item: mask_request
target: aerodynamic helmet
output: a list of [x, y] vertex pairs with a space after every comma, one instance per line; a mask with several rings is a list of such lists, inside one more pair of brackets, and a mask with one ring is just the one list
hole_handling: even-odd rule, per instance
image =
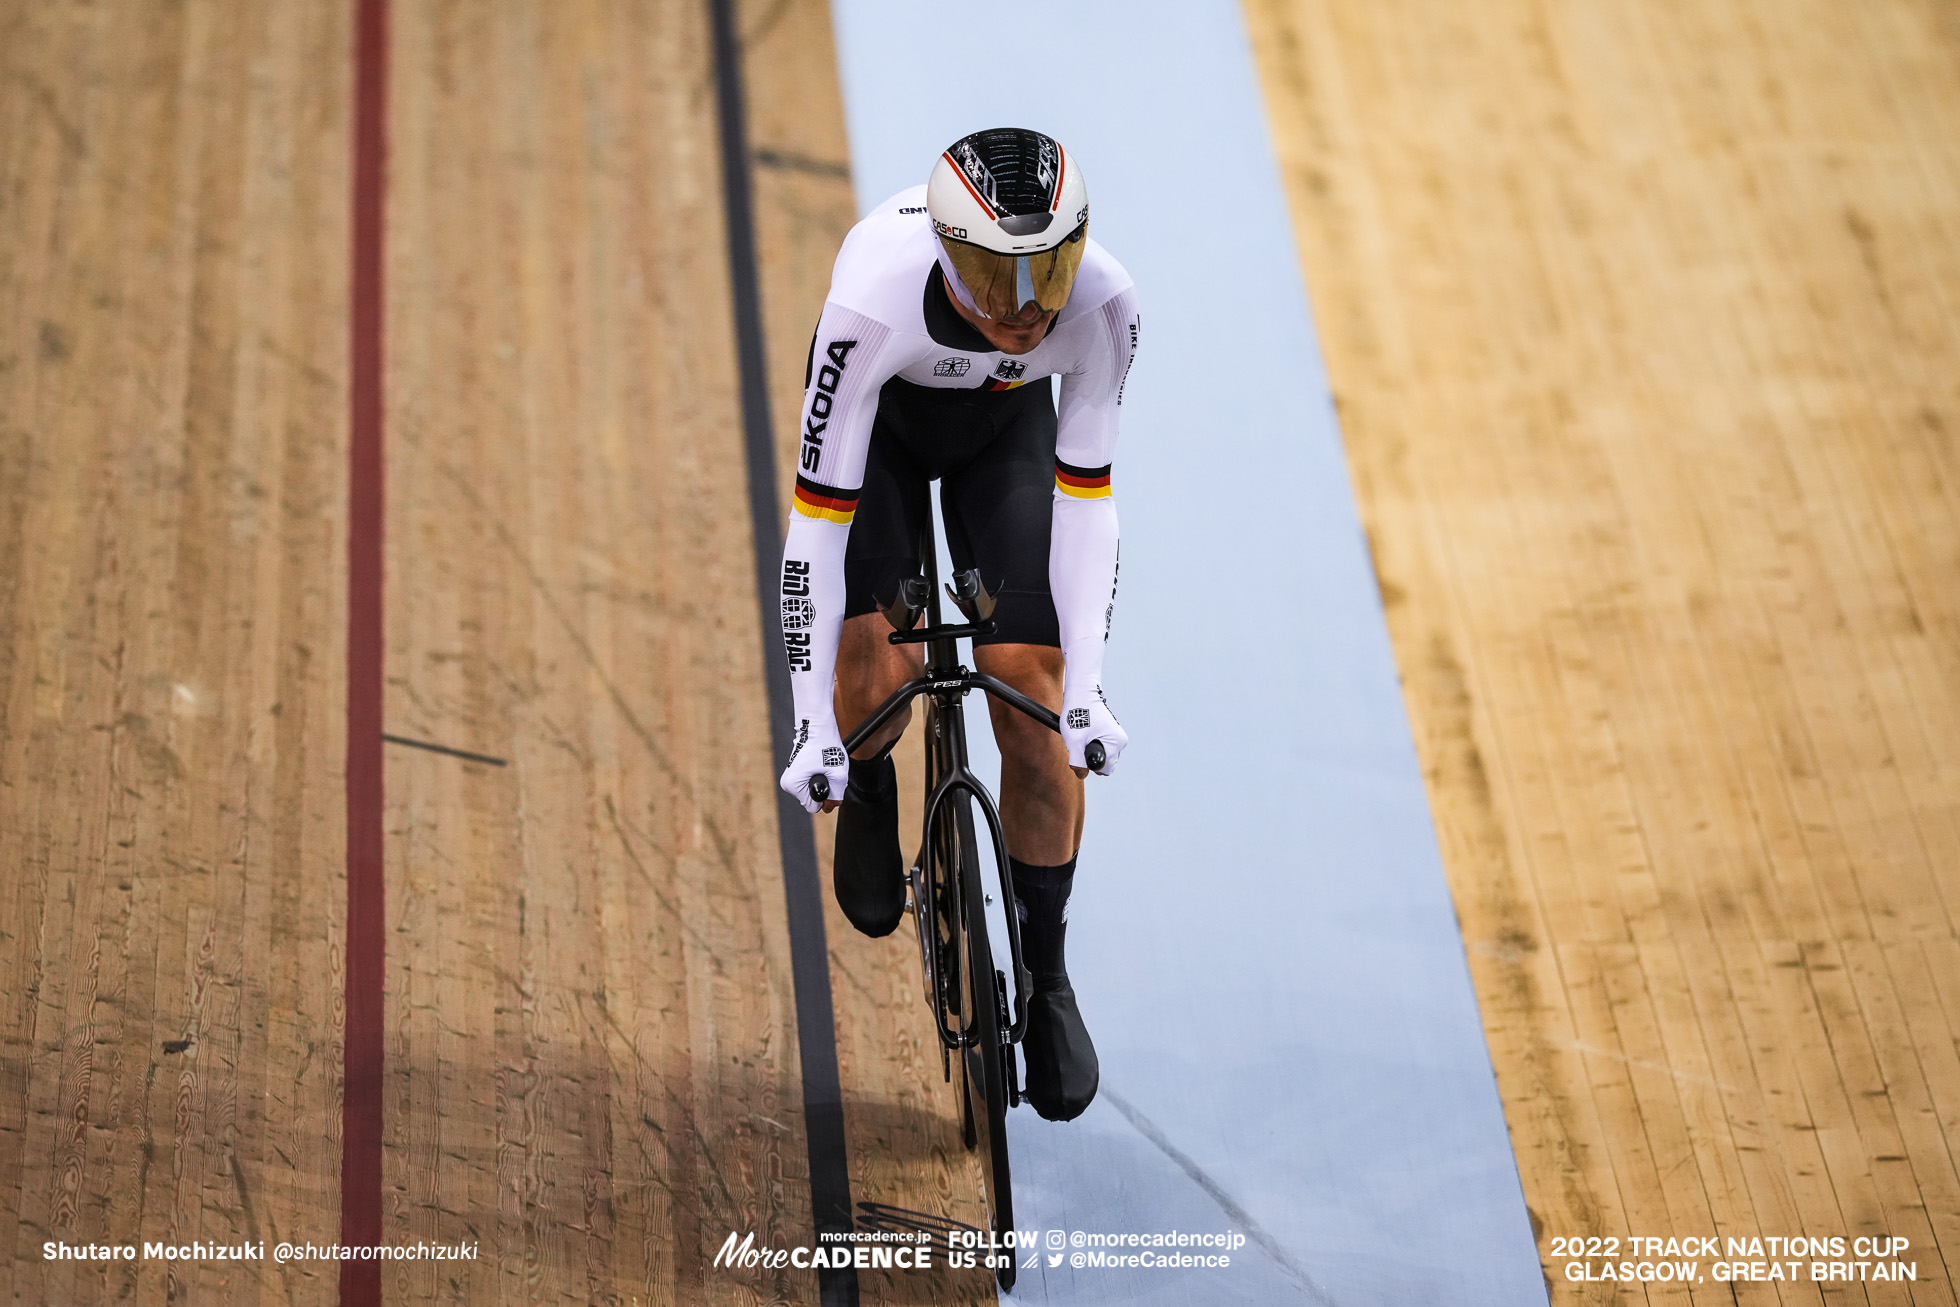
[[941, 265], [961, 300], [987, 318], [1010, 317], [1031, 299], [1045, 311], [1065, 306], [1084, 252], [1088, 214], [1087, 186], [1074, 159], [1051, 137], [1028, 129], [1004, 128], [970, 133], [941, 154], [928, 183], [927, 206], [940, 247]]

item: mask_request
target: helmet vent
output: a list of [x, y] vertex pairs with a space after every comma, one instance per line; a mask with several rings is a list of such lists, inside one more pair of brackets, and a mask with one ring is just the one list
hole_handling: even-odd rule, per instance
[[948, 152], [986, 202], [1001, 215], [1048, 213], [1062, 172], [1059, 147], [1051, 137], [1026, 129], [1007, 128], [976, 132], [955, 143]]
[[1054, 215], [1045, 211], [1000, 218], [998, 224], [1001, 230], [1011, 236], [1025, 236], [1037, 234], [1046, 230], [1052, 223]]

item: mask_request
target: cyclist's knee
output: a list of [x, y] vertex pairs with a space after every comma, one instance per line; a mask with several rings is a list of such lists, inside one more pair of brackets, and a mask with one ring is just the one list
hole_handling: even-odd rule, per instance
[[[996, 645], [980, 648], [976, 660], [982, 669], [1055, 712], [1061, 707], [1063, 665], [1060, 651], [1043, 645]], [[1005, 760], [1010, 754], [1025, 765], [1042, 768], [1051, 761], [1050, 754], [1065, 765], [1065, 755], [1060, 749], [1060, 738], [1052, 731], [1022, 713], [995, 700], [990, 700], [991, 718]]]
[[[884, 637], [889, 628], [881, 617], [871, 615], [846, 621], [840, 644], [836, 684], [836, 714], [846, 734], [910, 679], [920, 674], [922, 662], [917, 648], [892, 646]], [[870, 757], [901, 734], [911, 718], [910, 706], [900, 709], [880, 731], [856, 751], [858, 757]]]
[[1061, 651], [1050, 646], [1026, 644], [1001, 644], [981, 647], [976, 653], [976, 661], [980, 670], [994, 676], [1053, 710], [1058, 710], [1061, 703], [1064, 664]]
[[1066, 756], [1060, 745], [1060, 738], [1052, 731], [1018, 711], [1004, 705], [994, 705], [991, 717], [997, 744], [1001, 752], [1004, 766], [1034, 771], [1044, 771], [1066, 766]]
[[875, 759], [899, 738], [908, 726], [911, 718], [911, 709], [908, 705], [897, 712], [876, 732], [853, 752], [852, 757], [859, 760]]
[[1017, 801], [1032, 802], [1065, 810], [1079, 802], [1081, 783], [1070, 770], [1066, 751], [1058, 734], [1016, 710], [996, 707], [991, 720], [1001, 755], [1003, 788], [1016, 794]]

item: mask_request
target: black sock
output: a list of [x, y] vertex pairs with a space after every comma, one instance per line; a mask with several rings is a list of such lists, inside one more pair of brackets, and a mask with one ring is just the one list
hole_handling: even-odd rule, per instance
[[1076, 857], [1058, 866], [1033, 866], [1010, 856], [1011, 876], [1018, 904], [1023, 958], [1038, 987], [1066, 979], [1064, 945], [1066, 926], [1066, 909], [1076, 864]]
[[895, 765], [890, 757], [891, 749], [887, 749], [875, 758], [866, 760], [852, 759], [849, 764], [849, 787], [868, 801], [880, 801], [889, 798], [895, 793], [896, 783]]

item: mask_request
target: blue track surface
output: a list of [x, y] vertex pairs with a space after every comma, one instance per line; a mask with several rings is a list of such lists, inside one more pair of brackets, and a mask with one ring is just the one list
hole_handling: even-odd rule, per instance
[[[1018, 1226], [1064, 1232], [1065, 1255], [1021, 1272], [1016, 1302], [1526, 1304], [1546, 1297], [1347, 475], [1240, 13], [1226, 1], [991, 5], [983, 27], [968, 10], [883, 0], [833, 2], [860, 208], [924, 180], [938, 151], [971, 129], [1032, 125], [1064, 141], [1091, 185], [1093, 232], [1135, 275], [1142, 306], [1142, 346], [1129, 386], [1114, 477], [1123, 524], [1121, 586], [1105, 684], [1134, 741], [1114, 780], [1095, 780], [1069, 935], [1070, 968], [1102, 1057], [1105, 1093], [1080, 1122], [1054, 1127], [1021, 1110], [1011, 1116]], [[1078, 1269], [1068, 1232], [1245, 1233], [1227, 1269]], [[968, 716], [985, 749], [984, 712], [975, 701]]]

